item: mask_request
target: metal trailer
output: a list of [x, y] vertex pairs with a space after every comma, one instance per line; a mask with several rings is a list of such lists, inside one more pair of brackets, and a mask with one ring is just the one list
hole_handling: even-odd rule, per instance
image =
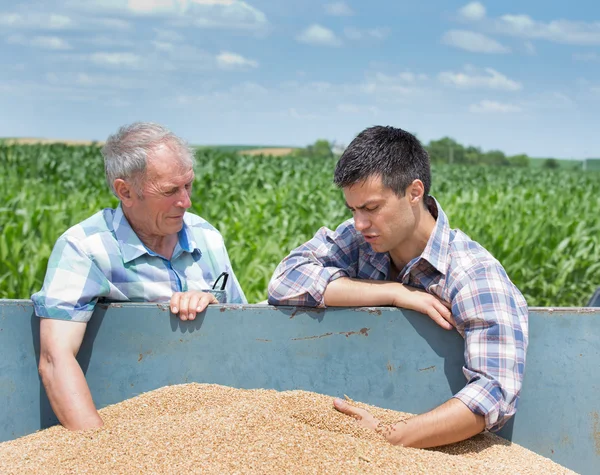
[[[417, 313], [393, 308], [332, 308], [327, 310], [259, 305], [216, 305], [210, 307], [193, 322], [182, 322], [171, 315], [166, 304], [128, 304], [99, 305], [88, 326], [78, 359], [85, 373], [96, 404], [100, 408], [166, 385], [193, 382], [215, 383], [240, 388], [304, 389], [334, 396], [346, 394], [354, 399], [383, 407], [414, 413], [430, 410], [449, 398], [466, 384], [462, 372], [464, 342], [458, 333], [442, 330], [427, 317]], [[600, 462], [600, 308], [530, 308], [530, 340], [524, 384], [517, 414], [502, 430], [499, 435], [583, 474], [598, 474]], [[39, 322], [28, 300], [0, 300], [0, 441], [17, 438], [56, 423], [37, 372], [39, 353]]]
[[590, 307], [600, 307], [600, 287], [598, 287], [598, 288], [593, 295], [590, 300], [587, 306]]

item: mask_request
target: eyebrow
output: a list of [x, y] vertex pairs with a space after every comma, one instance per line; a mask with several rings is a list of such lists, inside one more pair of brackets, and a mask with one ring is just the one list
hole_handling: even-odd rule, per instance
[[346, 201], [344, 202], [346, 207], [350, 210], [357, 209], [361, 210], [365, 208], [370, 205], [375, 204], [380, 202], [380, 200], [378, 199], [372, 199], [374, 200], [370, 200], [361, 205], [354, 208], [350, 207]]
[[[167, 183], [163, 188], [163, 189], [168, 190], [174, 190], [179, 188], [179, 185], [177, 185], [173, 183]], [[187, 181], [184, 185], [184, 186], [192, 184], [195, 180], [195, 175], [191, 180]]]

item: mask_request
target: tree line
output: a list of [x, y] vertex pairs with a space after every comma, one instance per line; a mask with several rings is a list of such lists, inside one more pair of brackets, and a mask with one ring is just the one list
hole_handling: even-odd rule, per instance
[[[438, 163], [501, 166], [530, 167], [532, 158], [525, 154], [521, 154], [509, 156], [499, 150], [483, 151], [480, 147], [466, 146], [449, 137], [445, 137], [438, 140], [431, 140], [425, 147], [429, 154], [431, 163], [438, 164]], [[298, 156], [321, 157], [333, 157], [340, 154], [344, 148], [341, 144], [330, 142], [324, 139], [320, 139], [304, 148], [294, 150], [293, 154]], [[546, 158], [541, 165], [546, 168], [560, 168], [560, 162], [553, 158]]]

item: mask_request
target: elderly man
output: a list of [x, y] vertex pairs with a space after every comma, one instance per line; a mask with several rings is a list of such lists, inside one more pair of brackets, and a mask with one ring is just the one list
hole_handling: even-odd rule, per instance
[[209, 291], [224, 271], [229, 275], [226, 293], [228, 302], [245, 303], [246, 299], [233, 272], [223, 239], [219, 232], [203, 219], [186, 211], [191, 205], [191, 193], [194, 180], [194, 154], [184, 141], [160, 125], [149, 123], [135, 123], [124, 127], [108, 139], [102, 150], [108, 185], [121, 202], [116, 209], [105, 209], [67, 230], [57, 241], [49, 261], [43, 288], [32, 296], [36, 314], [40, 317], [40, 374], [54, 412], [65, 427], [74, 430], [93, 428], [103, 424], [95, 407], [83, 373], [75, 358], [83, 339], [85, 330], [98, 300], [170, 302], [171, 311], [183, 320], [192, 320], [211, 303], [218, 302]]
[[515, 413], [522, 383], [528, 337], [528, 311], [526, 302], [500, 264], [490, 253], [459, 230], [451, 229], [447, 218], [438, 202], [428, 195], [431, 180], [428, 154], [416, 138], [403, 130], [390, 127], [372, 127], [360, 133], [349, 146], [340, 159], [335, 170], [334, 182], [342, 189], [353, 218], [341, 224], [334, 233], [323, 227], [312, 239], [295, 250], [279, 264], [269, 285], [269, 303], [276, 305], [335, 306], [368, 306], [389, 305], [412, 309], [426, 314], [447, 330], [454, 328], [465, 338], [465, 387], [439, 407], [400, 423], [384, 427], [370, 414], [339, 399], [333, 400], [336, 409], [356, 418], [361, 425], [378, 431], [394, 444], [423, 448], [458, 442], [487, 429], [496, 431]]

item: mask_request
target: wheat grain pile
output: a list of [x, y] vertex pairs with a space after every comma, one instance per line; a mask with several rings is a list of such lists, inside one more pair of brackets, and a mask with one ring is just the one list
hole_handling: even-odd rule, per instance
[[[216, 385], [187, 384], [165, 387], [105, 408], [100, 413], [105, 423], [102, 428], [83, 432], [70, 432], [58, 426], [12, 441], [0, 444], [0, 474], [132, 474], [136, 473], [271, 474], [363, 473], [376, 474], [463, 474], [467, 473], [554, 474], [574, 473], [545, 458], [490, 434], [483, 434], [464, 442], [436, 450], [422, 450], [392, 446], [379, 435], [361, 427], [351, 418], [334, 410], [331, 397], [303, 391], [243, 390]], [[409, 415], [356, 403], [370, 410], [385, 423], [395, 422]]]

